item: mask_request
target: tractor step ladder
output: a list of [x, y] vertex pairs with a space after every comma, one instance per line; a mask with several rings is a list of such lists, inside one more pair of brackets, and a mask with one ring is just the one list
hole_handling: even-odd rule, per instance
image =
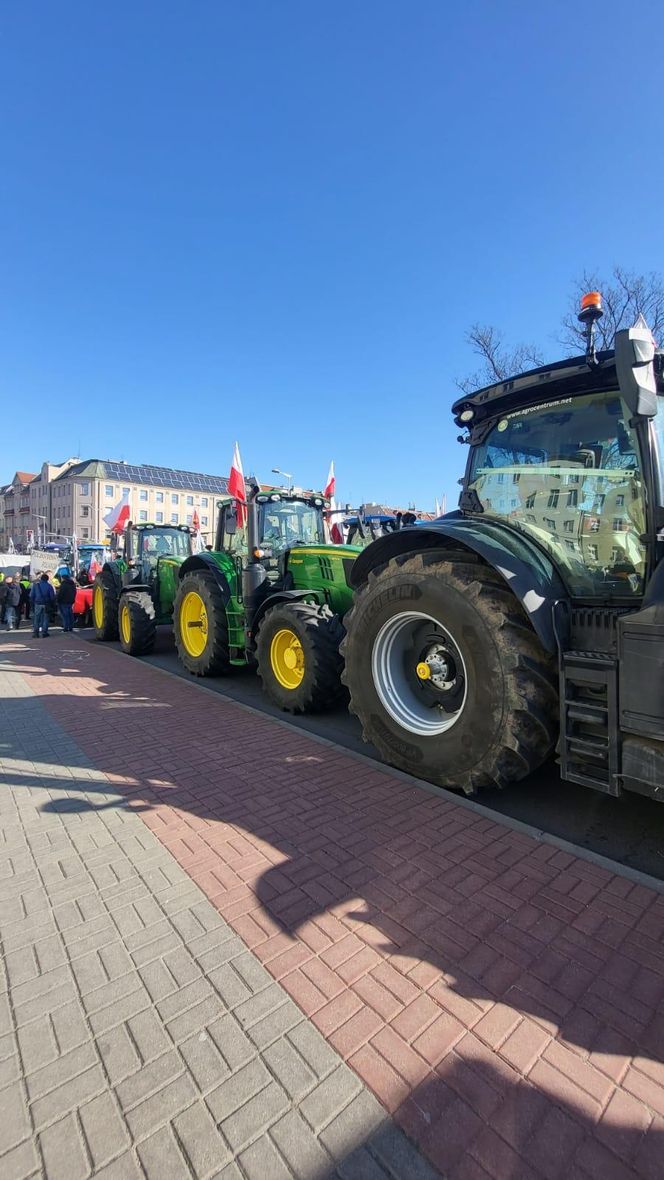
[[618, 692], [617, 661], [612, 655], [593, 651], [567, 651], [562, 653], [560, 672], [560, 707], [561, 713], [560, 762], [562, 778], [613, 795], [620, 794], [619, 778], [620, 756], [618, 733]]

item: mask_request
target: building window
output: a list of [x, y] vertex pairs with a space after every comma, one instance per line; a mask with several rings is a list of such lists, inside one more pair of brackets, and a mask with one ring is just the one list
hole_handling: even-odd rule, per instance
[[574, 520], [564, 520], [564, 531], [570, 533], [574, 533]]
[[161, 511], [157, 511], [156, 514], [156, 522], [159, 523], [163, 523], [163, 512]]
[[141, 489], [139, 493], [139, 499], [144, 502], [148, 500], [148, 491], [144, 489]]
[[208, 517], [206, 516], [202, 516], [201, 521], [202, 526], [207, 526], [208, 524]]
[[89, 532], [88, 528], [83, 528], [82, 531], [82, 537], [87, 540], [89, 536]]
[[81, 485], [81, 494], [85, 496], [89, 495], [89, 483], [84, 481]]
[[575, 508], [578, 504], [578, 490], [574, 489], [567, 492], [567, 508]]
[[615, 504], [616, 508], [620, 507], [624, 507], [624, 494], [617, 494], [616, 497]]
[[156, 493], [156, 502], [159, 503], [163, 503], [164, 499], [164, 493], [159, 491], [157, 492]]
[[129, 497], [130, 495], [131, 489], [128, 487], [123, 487], [122, 490], [122, 495], [125, 496]]
[[557, 508], [559, 499], [559, 489], [555, 489], [550, 492], [548, 499], [548, 508]]
[[598, 546], [595, 544], [588, 544], [588, 555], [591, 560], [598, 560]]
[[616, 563], [620, 560], [621, 554], [621, 550], [616, 546], [614, 546], [611, 551], [611, 557], [610, 559], [612, 564]]
[[202, 497], [201, 500], [201, 507], [206, 508], [208, 507], [208, 498], [206, 497]]
[[556, 530], [556, 523], [554, 519], [550, 518], [544, 518], [544, 524], [550, 531], [555, 532]]
[[89, 516], [89, 511], [90, 511], [88, 506], [83, 506], [81, 509], [81, 513], [83, 517], [85, 517]]
[[194, 503], [194, 499], [192, 495], [187, 495], [186, 498], [186, 502], [187, 506], [193, 506]]
[[569, 550], [574, 551], [575, 547], [575, 545], [574, 541], [566, 540], [565, 541], [565, 545]]
[[613, 518], [613, 532], [620, 532], [624, 531], [624, 520], [621, 516], [620, 518]]
[[112, 485], [105, 485], [105, 493], [106, 497], [112, 497], [114, 493], [114, 490]]
[[187, 525], [191, 526], [193, 522], [193, 518], [192, 514], [188, 514], [186, 518], [186, 521]]
[[146, 522], [147, 520], [147, 511], [145, 510], [140, 510], [139, 513], [139, 521], [142, 522]]
[[175, 493], [171, 493], [171, 502], [174, 506], [179, 504], [179, 495]]
[[527, 509], [531, 509], [535, 507], [536, 492], [532, 492], [527, 498], [525, 502], [525, 506]]
[[176, 524], [178, 523], [178, 514], [176, 513], [172, 513], [171, 516], [171, 523]]

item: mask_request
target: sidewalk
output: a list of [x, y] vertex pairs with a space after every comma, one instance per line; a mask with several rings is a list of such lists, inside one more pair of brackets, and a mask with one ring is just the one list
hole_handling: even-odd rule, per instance
[[664, 1157], [664, 895], [412, 785], [382, 768], [98, 645], [55, 635], [48, 643], [4, 634], [0, 640], [0, 819], [0, 925], [9, 985], [0, 1040], [0, 1171], [4, 1180], [43, 1174], [50, 1180], [206, 1177], [343, 1177], [466, 1180], [575, 1177], [661, 1177]]

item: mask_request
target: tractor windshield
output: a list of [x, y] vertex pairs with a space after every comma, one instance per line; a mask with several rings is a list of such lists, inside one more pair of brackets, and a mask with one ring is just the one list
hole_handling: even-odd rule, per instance
[[297, 543], [310, 544], [321, 544], [325, 542], [322, 510], [303, 501], [283, 500], [260, 503], [259, 533], [262, 541], [276, 552], [281, 551]]
[[164, 557], [186, 558], [190, 553], [190, 534], [175, 528], [162, 528], [158, 530], [142, 529], [140, 542], [142, 555], [154, 560]]
[[522, 409], [497, 420], [485, 439], [473, 447], [468, 489], [476, 493], [485, 516], [498, 518], [529, 534], [549, 552], [574, 596], [632, 596], [642, 594], [645, 570], [645, 551], [642, 540], [645, 529], [644, 490], [636, 436], [629, 424], [630, 413], [617, 392], [607, 392]]

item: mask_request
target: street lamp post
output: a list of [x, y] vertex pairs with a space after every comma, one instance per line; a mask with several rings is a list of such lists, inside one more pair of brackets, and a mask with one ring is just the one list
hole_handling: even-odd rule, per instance
[[292, 481], [293, 477], [291, 473], [288, 473], [282, 470], [275, 467], [271, 469], [273, 473], [283, 475], [288, 481], [288, 492], [290, 493], [292, 489]]

